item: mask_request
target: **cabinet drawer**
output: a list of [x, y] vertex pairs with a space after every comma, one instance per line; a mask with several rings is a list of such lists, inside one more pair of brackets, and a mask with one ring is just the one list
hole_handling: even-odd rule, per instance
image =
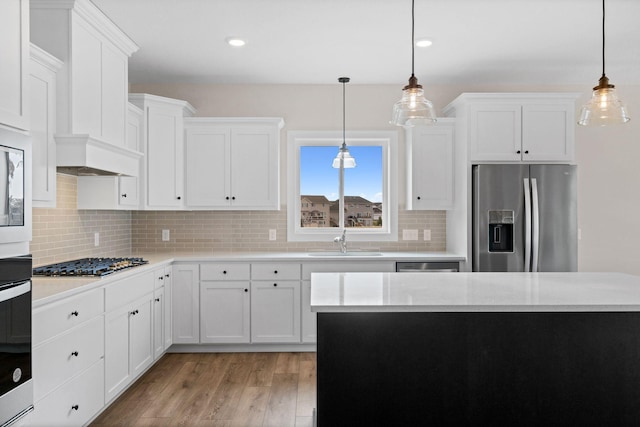
[[300, 280], [301, 264], [297, 263], [272, 263], [251, 263], [251, 276], [252, 280]]
[[200, 265], [200, 280], [250, 280], [250, 264], [246, 263], [208, 263]]
[[34, 399], [37, 401], [53, 390], [65, 381], [86, 369], [104, 356], [104, 317], [100, 315], [82, 325], [33, 349], [33, 357]]
[[29, 421], [29, 425], [50, 427], [57, 426], [79, 426], [84, 425], [104, 406], [104, 360], [102, 359], [84, 372], [41, 400], [34, 404], [35, 411]]
[[46, 340], [86, 321], [104, 312], [104, 293], [102, 288], [93, 290], [35, 309], [33, 313], [33, 345], [35, 346]]
[[308, 263], [302, 264], [302, 276], [303, 280], [310, 280], [311, 274], [313, 272], [395, 272], [395, 261], [387, 261], [381, 262], [375, 261], [365, 261], [363, 262], [352, 262], [316, 263]]
[[105, 311], [109, 312], [135, 300], [145, 295], [153, 292], [156, 273], [152, 271], [131, 277], [123, 279], [106, 286], [105, 293]]

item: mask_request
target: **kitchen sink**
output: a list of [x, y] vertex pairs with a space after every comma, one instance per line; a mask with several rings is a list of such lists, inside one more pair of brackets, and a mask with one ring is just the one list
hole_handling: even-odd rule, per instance
[[383, 253], [377, 252], [354, 251], [343, 253], [336, 251], [329, 251], [327, 252], [314, 252], [308, 253], [308, 256], [317, 257], [333, 257], [358, 256], [362, 257], [371, 256], [382, 256]]

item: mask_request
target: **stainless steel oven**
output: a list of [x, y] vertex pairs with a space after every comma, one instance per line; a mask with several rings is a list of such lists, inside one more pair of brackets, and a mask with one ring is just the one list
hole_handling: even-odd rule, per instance
[[30, 255], [0, 259], [0, 426], [8, 426], [33, 409], [32, 354], [32, 300], [31, 281], [32, 259]]

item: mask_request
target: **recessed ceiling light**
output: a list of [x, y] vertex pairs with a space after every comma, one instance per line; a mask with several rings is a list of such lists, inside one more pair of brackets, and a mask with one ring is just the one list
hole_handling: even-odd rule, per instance
[[416, 46], [419, 47], [428, 47], [432, 45], [433, 44], [432, 40], [423, 38], [424, 39], [418, 39], [416, 42]]
[[245, 40], [238, 37], [228, 37], [224, 40], [231, 46], [236, 47], [241, 47], [245, 45], [246, 43], [246, 41]]

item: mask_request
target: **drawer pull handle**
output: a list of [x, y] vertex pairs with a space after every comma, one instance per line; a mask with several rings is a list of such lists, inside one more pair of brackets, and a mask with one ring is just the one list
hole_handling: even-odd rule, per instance
[[160, 301], [160, 298], [155, 298], [155, 301], [158, 302]]
[[74, 351], [70, 354], [73, 356], [78, 357], [79, 354], [78, 351]]
[[74, 405], [70, 408], [73, 410], [78, 411], [79, 409], [79, 405], [75, 404], [77, 405]]
[[72, 317], [73, 316], [77, 316], [75, 317], [79, 316], [79, 312], [78, 311], [75, 311], [71, 312]]

